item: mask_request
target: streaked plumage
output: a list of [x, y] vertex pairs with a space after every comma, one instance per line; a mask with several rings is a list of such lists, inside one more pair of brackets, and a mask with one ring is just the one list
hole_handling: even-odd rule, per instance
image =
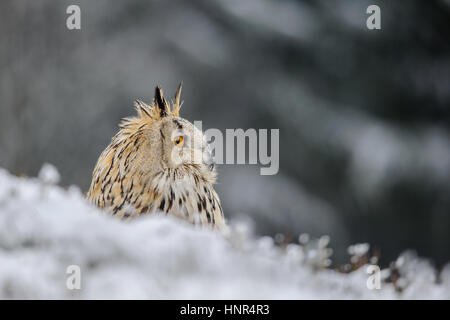
[[184, 219], [192, 223], [213, 226], [219, 228], [223, 226], [225, 222], [219, 198], [213, 187], [216, 177], [214, 167], [209, 160], [210, 154], [203, 133], [187, 120], [179, 117], [181, 84], [171, 105], [164, 99], [162, 90], [157, 86], [152, 106], [139, 101], [135, 102], [137, 117], [122, 119], [119, 132], [112, 138], [111, 142], [100, 156], [93, 172], [92, 182], [87, 197], [93, 203], [120, 218], [134, 217], [159, 211]]

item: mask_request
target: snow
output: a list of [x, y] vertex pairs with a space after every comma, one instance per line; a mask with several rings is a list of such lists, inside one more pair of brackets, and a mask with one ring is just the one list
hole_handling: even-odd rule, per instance
[[38, 174], [38, 177], [43, 183], [48, 184], [57, 184], [60, 180], [60, 175], [56, 168], [52, 165], [48, 163], [45, 163], [40, 170]]
[[[118, 298], [155, 299], [406, 299], [430, 298], [450, 299], [450, 266], [445, 267], [437, 282], [435, 270], [425, 261], [409, 253], [400, 257], [395, 263], [403, 276], [399, 284], [403, 286], [401, 293], [395, 290], [392, 284], [383, 282], [380, 290], [369, 290], [366, 284], [369, 277], [364, 266], [353, 272], [346, 274], [325, 268], [332, 253], [327, 247], [328, 236], [311, 242], [306, 235], [301, 236], [301, 244], [290, 244], [283, 248], [274, 245], [273, 239], [268, 237], [255, 238], [244, 224], [233, 225], [223, 233], [192, 226], [182, 221], [159, 215], [143, 217], [129, 222], [120, 221], [105, 214], [85, 201], [83, 195], [77, 187], [64, 188], [54, 185], [58, 180], [57, 170], [46, 164], [38, 178], [16, 177], [0, 168], [0, 299], [114, 299]], [[69, 290], [65, 282], [71, 275], [66, 273], [68, 266], [80, 266], [81, 278], [81, 289]], [[362, 254], [368, 247], [364, 245], [351, 249]]]

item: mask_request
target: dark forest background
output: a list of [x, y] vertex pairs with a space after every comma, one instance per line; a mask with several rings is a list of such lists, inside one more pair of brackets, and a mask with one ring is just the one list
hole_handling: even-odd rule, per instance
[[[450, 260], [450, 34], [450, 1], [328, 1], [297, 0], [87, 1], [18, 0], [0, 2], [0, 165], [16, 174], [35, 175], [45, 161], [59, 167], [63, 185], [76, 184], [86, 191], [96, 159], [115, 133], [120, 118], [134, 113], [133, 99], [151, 100], [154, 87], [159, 83], [171, 96], [180, 80], [184, 81], [182, 116], [190, 120], [203, 120], [203, 128], [280, 128], [280, 173], [275, 176], [259, 176], [259, 166], [220, 166], [218, 189], [227, 217], [232, 221], [244, 218], [253, 222], [256, 234], [274, 235], [280, 232], [294, 238], [305, 231], [313, 237], [330, 234], [335, 263], [345, 262], [347, 245], [358, 242], [368, 242], [380, 249], [382, 262], [387, 263], [408, 247], [414, 249], [422, 256], [431, 258], [437, 265]], [[72, 4], [81, 6], [81, 31], [69, 31], [66, 27], [66, 7]], [[368, 30], [366, 9], [372, 3], [381, 7], [381, 30]]]

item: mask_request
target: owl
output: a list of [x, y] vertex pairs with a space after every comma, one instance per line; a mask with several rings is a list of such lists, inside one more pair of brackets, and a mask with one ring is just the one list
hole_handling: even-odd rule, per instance
[[139, 100], [135, 101], [137, 116], [122, 119], [117, 133], [100, 156], [93, 172], [91, 185], [87, 194], [87, 199], [118, 218], [127, 219], [142, 215], [161, 213], [183, 219], [193, 224], [198, 224], [219, 229], [225, 225], [225, 219], [219, 197], [213, 187], [216, 180], [216, 173], [210, 150], [203, 132], [178, 114], [181, 107], [180, 97], [181, 83], [171, 103], [167, 102], [160, 87], [156, 87], [153, 102], [149, 105]]

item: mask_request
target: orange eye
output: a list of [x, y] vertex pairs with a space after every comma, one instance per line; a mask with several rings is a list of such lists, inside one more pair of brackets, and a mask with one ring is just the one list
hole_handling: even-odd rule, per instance
[[182, 147], [183, 147], [184, 143], [184, 137], [182, 136], [177, 136], [174, 140], [174, 142], [177, 146]]

